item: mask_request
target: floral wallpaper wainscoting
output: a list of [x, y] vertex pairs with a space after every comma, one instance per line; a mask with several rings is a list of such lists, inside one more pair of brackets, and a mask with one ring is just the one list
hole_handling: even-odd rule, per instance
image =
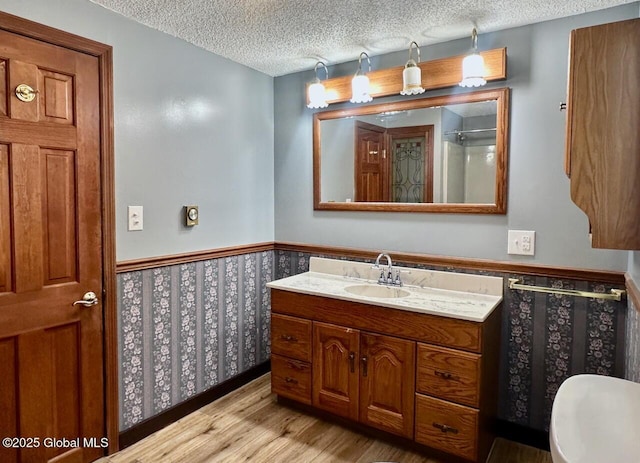
[[125, 430], [270, 358], [270, 294], [266, 284], [273, 279], [273, 251], [268, 251], [118, 274], [120, 385], [120, 431]]
[[[569, 296], [510, 290], [507, 286], [509, 278], [521, 278], [525, 284], [587, 291], [604, 292], [610, 287], [596, 282], [580, 281], [518, 275], [500, 272], [476, 271], [400, 263], [401, 265], [467, 273], [476, 273], [501, 277], [505, 280], [502, 323], [501, 360], [501, 372], [499, 402], [499, 418], [537, 430], [548, 430], [553, 400], [561, 383], [570, 376], [581, 373], [593, 373], [620, 377], [624, 374], [625, 344], [625, 329], [627, 302], [608, 301]], [[308, 267], [310, 255], [306, 253], [280, 250], [275, 253], [276, 265], [276, 279], [306, 271]], [[319, 257], [344, 258], [340, 256], [323, 255]], [[636, 326], [636, 337], [640, 331]]]
[[626, 357], [627, 361], [625, 367], [625, 378], [640, 383], [640, 308], [634, 306], [633, 302], [629, 299], [629, 305], [627, 326]]
[[[624, 369], [624, 343], [626, 302], [619, 302], [562, 295], [510, 290], [504, 287], [502, 347], [501, 388], [499, 416], [508, 421], [536, 429], [548, 431], [553, 401], [559, 387], [565, 379], [575, 374], [588, 373], [621, 377]], [[525, 284], [603, 293], [610, 287], [594, 282], [494, 273], [505, 278], [521, 278]]]

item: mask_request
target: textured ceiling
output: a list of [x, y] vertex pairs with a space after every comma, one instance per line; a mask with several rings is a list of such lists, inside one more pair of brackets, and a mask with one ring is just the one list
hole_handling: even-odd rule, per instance
[[481, 38], [482, 33], [593, 11], [635, 1], [631, 0], [461, 0], [454, 1], [424, 0], [90, 0], [141, 23], [185, 40], [205, 49], [272, 76], [277, 76], [312, 68], [319, 59], [331, 64], [357, 59], [362, 50], [374, 55], [406, 49], [413, 39], [421, 46], [468, 36], [475, 23]]

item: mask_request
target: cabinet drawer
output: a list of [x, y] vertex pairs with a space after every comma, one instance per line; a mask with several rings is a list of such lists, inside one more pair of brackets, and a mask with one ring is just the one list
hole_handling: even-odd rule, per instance
[[415, 438], [416, 442], [474, 461], [477, 459], [478, 411], [468, 407], [421, 395], [416, 393], [416, 405]]
[[290, 359], [276, 355], [271, 355], [271, 380], [272, 392], [288, 398], [302, 402], [307, 404], [311, 404], [311, 365], [308, 363]]
[[277, 354], [293, 358], [307, 362], [311, 362], [311, 339], [312, 321], [278, 314], [272, 314], [271, 323], [271, 352]]
[[481, 359], [479, 355], [419, 343], [418, 348], [416, 391], [459, 403], [479, 408], [479, 383]]

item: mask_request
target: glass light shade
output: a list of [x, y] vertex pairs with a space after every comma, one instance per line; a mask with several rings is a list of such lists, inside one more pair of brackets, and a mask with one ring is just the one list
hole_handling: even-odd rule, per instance
[[403, 71], [403, 90], [399, 93], [402, 95], [411, 95], [424, 93], [425, 89], [421, 85], [421, 69], [417, 66], [413, 60], [410, 60], [405, 67]]
[[463, 60], [462, 65], [462, 79], [459, 85], [463, 87], [478, 87], [486, 84], [486, 80], [484, 79], [485, 69], [483, 57], [477, 53], [468, 54]]
[[326, 94], [324, 85], [318, 79], [308, 87], [308, 98], [309, 102], [307, 106], [309, 109], [325, 108], [329, 105], [326, 100]]
[[352, 97], [350, 100], [351, 103], [364, 103], [369, 102], [373, 99], [370, 94], [370, 84], [369, 79], [366, 75], [358, 74], [353, 77], [352, 82]]

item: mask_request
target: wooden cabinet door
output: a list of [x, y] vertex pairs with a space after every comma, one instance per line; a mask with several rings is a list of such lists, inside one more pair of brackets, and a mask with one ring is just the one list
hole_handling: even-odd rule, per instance
[[592, 234], [592, 248], [640, 250], [640, 195], [638, 187], [640, 175], [640, 88], [640, 18], [629, 20], [574, 30], [571, 35], [565, 171], [571, 178], [571, 199], [588, 216]]
[[359, 367], [358, 363], [359, 331], [352, 329], [324, 323], [313, 322], [313, 366], [312, 370], [313, 382], [313, 405], [335, 414], [355, 420], [358, 420], [358, 381]]
[[409, 438], [413, 438], [415, 378], [415, 342], [391, 337], [367, 333], [362, 333], [360, 354], [361, 362], [360, 391], [360, 421], [365, 424], [399, 435]]

